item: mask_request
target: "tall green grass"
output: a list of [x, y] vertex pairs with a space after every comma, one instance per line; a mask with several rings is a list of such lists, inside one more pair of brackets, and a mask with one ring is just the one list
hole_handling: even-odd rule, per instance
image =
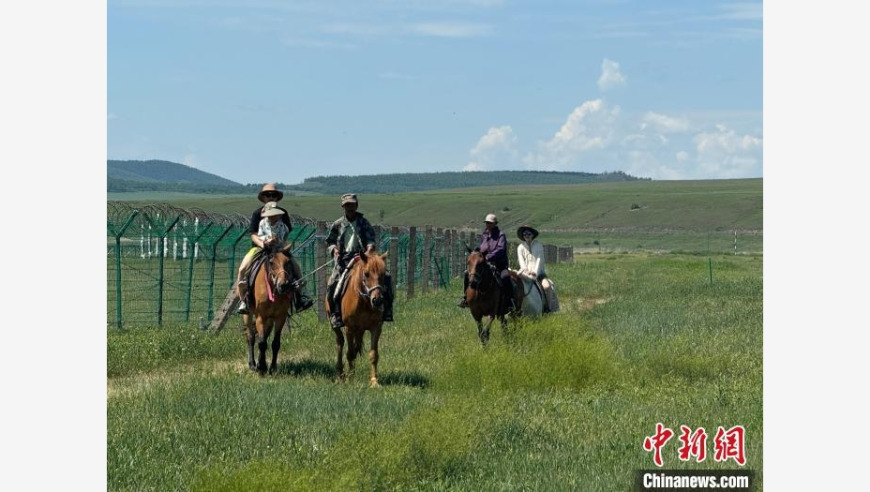
[[635, 470], [655, 467], [641, 444], [659, 421], [679, 433], [679, 426], [704, 427], [708, 434], [708, 459], [702, 464], [677, 460], [676, 436], [665, 449], [665, 469], [735, 469], [735, 462], [714, 462], [712, 443], [717, 427], [745, 426], [747, 467], [756, 471], [757, 490], [762, 490], [762, 260], [760, 256], [712, 257], [713, 281], [710, 285], [706, 257], [675, 255], [584, 255], [571, 264], [553, 265], [551, 275], [557, 281], [563, 312], [538, 320], [520, 320], [503, 329], [495, 322], [489, 345], [481, 347], [471, 314], [454, 306], [459, 287], [396, 303], [396, 323], [387, 324], [381, 341], [380, 388], [367, 389], [369, 362], [363, 357], [347, 383], [333, 383], [335, 352], [333, 333], [308, 312], [298, 317], [283, 339], [280, 373], [273, 377], [261, 377], [247, 371], [245, 341], [233, 319], [221, 334], [170, 328], [108, 331], [108, 490], [603, 490], [630, 490]]

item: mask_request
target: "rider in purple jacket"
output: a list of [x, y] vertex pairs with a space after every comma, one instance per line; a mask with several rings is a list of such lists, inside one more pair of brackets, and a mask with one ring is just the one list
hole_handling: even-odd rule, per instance
[[[486, 229], [482, 234], [481, 242], [478, 249], [484, 256], [487, 262], [495, 267], [499, 275], [502, 285], [502, 305], [507, 305], [511, 311], [516, 310], [513, 292], [513, 283], [509, 274], [508, 269], [507, 239], [505, 233], [499, 229], [497, 217], [493, 214], [488, 214], [485, 218]], [[465, 271], [463, 295], [458, 305], [463, 308], [467, 307], [467, 300], [464, 296], [469, 284], [468, 272]]]

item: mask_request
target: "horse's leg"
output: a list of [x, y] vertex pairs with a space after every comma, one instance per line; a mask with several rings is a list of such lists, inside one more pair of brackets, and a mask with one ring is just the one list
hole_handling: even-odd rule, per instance
[[379, 386], [378, 381], [377, 366], [379, 358], [378, 347], [379, 338], [381, 334], [381, 326], [378, 326], [370, 330], [371, 344], [368, 357], [371, 364], [370, 374], [371, 372], [370, 383], [371, 388]]
[[483, 345], [487, 344], [490, 337], [490, 328], [492, 323], [494, 319], [494, 316], [488, 316], [486, 321], [483, 324], [483, 328], [481, 336], [481, 341]]
[[267, 340], [269, 333], [269, 321], [265, 321], [262, 317], [258, 316], [256, 321], [257, 331], [258, 357], [257, 370], [261, 375], [265, 373], [267, 369], [266, 360], [266, 353], [268, 346]]
[[336, 380], [344, 380], [343, 355], [343, 350], [345, 341], [344, 337], [340, 328], [333, 328], [335, 335], [337, 355], [336, 366]]
[[254, 359], [254, 341], [256, 336], [252, 316], [254, 315], [243, 315], [243, 318], [245, 326], [245, 332], [248, 348], [248, 365], [250, 370], [256, 370], [256, 365]]
[[361, 349], [361, 336], [355, 333], [353, 334], [346, 332], [348, 341], [347, 357], [348, 369], [348, 375], [353, 375], [355, 368], [355, 360]]
[[269, 370], [269, 374], [275, 374], [277, 371], [277, 365], [278, 355], [281, 345], [281, 337], [283, 326], [286, 320], [286, 316], [280, 316], [275, 321], [275, 329], [272, 342], [272, 358]]

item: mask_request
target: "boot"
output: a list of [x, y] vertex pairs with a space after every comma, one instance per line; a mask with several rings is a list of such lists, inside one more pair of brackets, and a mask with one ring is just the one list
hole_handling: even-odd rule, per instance
[[299, 291], [295, 291], [295, 311], [298, 313], [303, 311], [312, 307], [314, 302], [311, 298], [303, 294]]
[[344, 326], [341, 315], [340, 308], [341, 301], [334, 298], [337, 283], [332, 284], [327, 286], [327, 293], [328, 307], [330, 314], [330, 324], [333, 329], [338, 329]]
[[343, 320], [342, 320], [340, 312], [333, 312], [330, 317], [330, 323], [333, 329], [338, 329], [344, 326]]
[[387, 322], [393, 322], [393, 302], [394, 298], [392, 288], [392, 281], [390, 275], [386, 275], [384, 283], [385, 284], [384, 295], [384, 309], [382, 315], [382, 321]]
[[243, 280], [238, 282], [237, 287], [238, 287], [239, 303], [237, 310], [237, 314], [250, 314], [247, 304], [247, 297], [248, 286], [246, 281]]

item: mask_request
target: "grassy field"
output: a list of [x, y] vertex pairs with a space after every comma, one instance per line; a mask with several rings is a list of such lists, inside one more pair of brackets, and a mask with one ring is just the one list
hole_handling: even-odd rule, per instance
[[[613, 251], [662, 250], [669, 251], [711, 251], [725, 253], [733, 251], [734, 231], [739, 233], [738, 248], [740, 252], [762, 252], [763, 208], [763, 181], [759, 179], [737, 180], [677, 181], [642, 181], [617, 183], [554, 186], [495, 187], [427, 192], [360, 196], [360, 210], [374, 223], [387, 224], [482, 229], [482, 217], [489, 212], [497, 213], [502, 227], [513, 235], [520, 224], [531, 224], [543, 231], [542, 241], [592, 250]], [[165, 202], [181, 208], [197, 208], [216, 213], [249, 215], [257, 203], [254, 197], [169, 194], [109, 194], [109, 200], [123, 200], [132, 205]], [[290, 213], [308, 218], [331, 221], [341, 214], [338, 197], [320, 195], [288, 196], [281, 203]]]
[[552, 265], [551, 275], [558, 284], [563, 311], [541, 320], [515, 322], [506, 333], [495, 326], [489, 346], [480, 347], [471, 314], [454, 306], [459, 286], [409, 300], [398, 295], [395, 322], [387, 325], [381, 344], [381, 388], [367, 389], [368, 362], [364, 360], [346, 384], [333, 383], [334, 346], [331, 331], [311, 313], [300, 315], [283, 341], [281, 370], [275, 377], [260, 377], [247, 371], [245, 343], [236, 317], [220, 335], [185, 328], [107, 330], [107, 482], [109, 490], [198, 490], [207, 491], [280, 490], [630, 490], [635, 470], [655, 468], [642, 443], [660, 421], [679, 435], [679, 425], [707, 429], [707, 460], [703, 463], [679, 461], [676, 435], [664, 449], [665, 469], [738, 469], [733, 459], [720, 464], [713, 459], [713, 440], [717, 427], [745, 426], [747, 467], [755, 472], [756, 490], [763, 490], [762, 333], [762, 259], [761, 255], [712, 256], [712, 285], [706, 257], [675, 254], [578, 255], [572, 264]]

